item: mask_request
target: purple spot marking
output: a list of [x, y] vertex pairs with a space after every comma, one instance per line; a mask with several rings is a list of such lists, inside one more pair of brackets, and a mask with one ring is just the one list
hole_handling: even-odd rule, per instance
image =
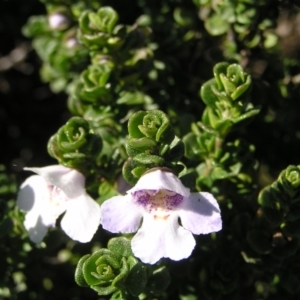
[[183, 196], [179, 194], [177, 194], [170, 196], [166, 196], [167, 198], [166, 200], [167, 208], [170, 209], [176, 208], [178, 206], [183, 202], [183, 198], [185, 198]]
[[150, 195], [144, 191], [137, 191], [133, 193], [133, 196], [136, 202], [141, 205], [145, 207], [149, 204], [150, 200]]

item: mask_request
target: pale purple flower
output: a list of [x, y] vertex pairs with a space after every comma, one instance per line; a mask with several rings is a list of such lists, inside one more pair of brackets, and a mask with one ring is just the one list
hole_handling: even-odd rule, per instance
[[61, 222], [61, 227], [68, 236], [74, 240], [84, 243], [91, 240], [100, 223], [100, 206], [85, 192], [85, 178], [81, 173], [73, 169], [65, 167], [61, 165], [54, 165], [41, 168], [24, 168], [39, 174], [28, 177], [21, 186], [18, 195], [17, 204], [21, 210], [27, 212], [25, 218], [24, 225], [27, 230], [32, 241], [38, 243], [43, 239], [47, 232], [48, 228], [54, 226], [58, 217], [65, 212]]
[[114, 233], [132, 233], [137, 231], [131, 242], [132, 250], [135, 256], [141, 259], [142, 262], [152, 264], [156, 263], [160, 258], [167, 257], [176, 261], [189, 257], [195, 246], [195, 240], [192, 234], [206, 234], [221, 230], [222, 224], [219, 206], [212, 194], [205, 192], [191, 193], [173, 173], [164, 171], [157, 169], [143, 175], [132, 189], [128, 190], [126, 196], [116, 196], [104, 202], [101, 208], [101, 222], [104, 229]]

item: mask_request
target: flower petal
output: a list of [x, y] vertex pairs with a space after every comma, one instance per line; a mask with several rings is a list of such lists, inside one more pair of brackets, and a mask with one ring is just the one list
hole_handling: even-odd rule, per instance
[[[37, 209], [43, 205], [46, 200], [46, 199], [50, 197], [50, 193], [48, 189], [47, 188], [47, 184], [45, 180], [40, 176], [36, 175], [33, 175], [28, 178], [24, 181], [20, 187], [17, 198], [17, 206], [23, 211], [28, 212]], [[41, 199], [38, 202], [37, 199]]]
[[187, 198], [190, 194], [190, 190], [183, 185], [178, 177], [173, 174], [174, 173], [163, 171], [158, 169], [154, 171], [147, 173], [141, 177], [135, 186], [126, 193], [133, 193], [140, 190], [170, 190]]
[[145, 214], [142, 226], [133, 238], [131, 242], [132, 250], [135, 256], [141, 259], [142, 262], [152, 264], [156, 263], [160, 258], [167, 257], [176, 261], [189, 257], [195, 246], [195, 240], [190, 232], [178, 225], [178, 216], [175, 214], [170, 215], [167, 220], [154, 220], [152, 215]]
[[40, 211], [45, 201], [49, 196], [49, 192], [47, 188], [47, 184], [43, 178], [37, 175], [35, 175], [26, 179], [20, 187], [17, 199], [17, 206], [23, 211], [27, 212], [24, 221], [24, 226], [28, 232], [30, 240], [36, 243], [40, 243], [48, 231], [48, 226], [44, 224], [40, 215]]
[[85, 193], [85, 178], [81, 173], [76, 170], [59, 165], [50, 166], [39, 168], [23, 168], [26, 170], [32, 171], [38, 174], [44, 178], [47, 182], [59, 188], [66, 194], [68, 198], [74, 198], [79, 196]]
[[80, 242], [85, 243], [90, 241], [97, 230], [100, 224], [100, 206], [90, 196], [85, 193], [77, 198], [71, 200], [67, 202], [67, 209], [65, 214], [61, 222], [61, 227], [69, 237]]
[[104, 202], [101, 207], [101, 221], [103, 228], [111, 232], [116, 233], [129, 233], [137, 231], [141, 222], [142, 214], [140, 207], [133, 202], [131, 195], [126, 195], [124, 196], [116, 196]]
[[48, 226], [44, 224], [40, 215], [34, 212], [30, 212], [25, 216], [24, 225], [29, 234], [29, 239], [35, 243], [39, 243], [42, 241], [46, 234], [48, 230]]
[[222, 226], [222, 222], [220, 213], [220, 209], [217, 201], [212, 194], [205, 192], [199, 193], [192, 193], [189, 198], [185, 199], [181, 205], [179, 215], [181, 219], [182, 226], [186, 229], [190, 231], [194, 234], [206, 234], [217, 231], [221, 230]]
[[29, 233], [29, 236], [32, 241], [36, 243], [40, 242], [46, 234], [49, 226], [54, 225], [57, 218], [65, 209], [64, 204], [60, 205], [60, 204], [53, 205], [51, 202], [51, 193], [48, 184], [41, 176], [35, 175], [27, 178], [21, 186], [18, 195], [17, 200], [17, 204], [19, 208], [23, 211], [27, 212], [24, 222], [24, 226]]

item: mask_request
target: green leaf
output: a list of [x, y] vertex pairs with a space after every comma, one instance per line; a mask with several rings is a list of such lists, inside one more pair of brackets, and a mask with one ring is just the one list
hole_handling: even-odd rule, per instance
[[231, 119], [223, 119], [225, 120], [220, 120], [220, 121], [215, 123], [214, 126], [215, 126], [214, 128], [219, 131], [220, 135], [225, 136], [230, 130], [233, 124], [233, 123]]
[[171, 281], [170, 273], [169, 273], [168, 269], [164, 266], [163, 266], [153, 271], [155, 272], [153, 272], [149, 277], [149, 279], [147, 285], [147, 289], [148, 289], [155, 295], [160, 295], [163, 291], [167, 290], [166, 289], [169, 285]]
[[[143, 152], [150, 151], [155, 147], [157, 146], [157, 145], [156, 141], [150, 138], [146, 137], [144, 137], [137, 139], [133, 138], [129, 138], [127, 141], [127, 144], [129, 147], [139, 151], [139, 152]], [[131, 156], [129, 153], [127, 154], [130, 156]]]
[[140, 263], [136, 263], [130, 271], [129, 275], [126, 279], [126, 287], [130, 293], [134, 296], [139, 296], [144, 290], [147, 283], [147, 267]]
[[150, 102], [152, 102], [150, 97], [138, 91], [132, 92], [124, 91], [126, 92], [120, 93], [120, 97], [117, 101], [118, 104], [134, 105], [147, 104]]
[[223, 20], [221, 16], [217, 14], [215, 14], [207, 20], [206, 19], [205, 26], [206, 30], [213, 36], [216, 36], [221, 35], [229, 31], [229, 23], [225, 20]]
[[89, 25], [90, 21], [89, 18], [90, 11], [87, 10], [83, 12], [82, 13], [79, 18], [79, 25], [82, 31], [85, 32], [89, 32], [90, 30]]
[[141, 164], [151, 165], [156, 166], [163, 166], [165, 162], [164, 158], [161, 157], [156, 155], [150, 155], [145, 153], [141, 153], [133, 157], [133, 160]]
[[128, 239], [124, 237], [116, 237], [118, 238], [113, 238], [109, 240], [107, 248], [115, 254], [113, 255], [115, 255], [119, 257], [128, 257], [133, 255], [131, 248], [131, 241]]
[[194, 133], [190, 132], [185, 137], [184, 135], [183, 140], [185, 147], [185, 155], [188, 159], [193, 160], [200, 160], [202, 152], [202, 150], [199, 146], [198, 142], [198, 138]]
[[213, 87], [217, 88], [215, 79], [211, 79], [202, 85], [200, 91], [200, 96], [204, 103], [209, 106], [213, 108], [217, 108], [216, 107], [215, 103], [220, 100], [219, 99], [215, 94], [212, 89], [212, 87]]
[[105, 287], [97, 285], [94, 285], [89, 287], [93, 288], [92, 289], [96, 291], [99, 295], [104, 296], [112, 294], [117, 291], [120, 290], [115, 286], [110, 285]]
[[150, 138], [155, 139], [156, 142], [166, 142], [174, 140], [174, 133], [171, 128], [169, 120], [165, 113], [159, 110], [152, 110], [150, 111], [140, 111], [136, 113], [131, 116], [128, 122], [128, 129], [129, 135], [133, 138], [140, 138], [144, 136]]
[[176, 162], [180, 160], [184, 154], [185, 148], [184, 149], [184, 144], [176, 135], [174, 139], [175, 140], [173, 140], [167, 153], [164, 156], [166, 161], [167, 160], [172, 162]]
[[250, 87], [251, 85], [251, 78], [248, 74], [246, 77], [246, 79], [245, 83], [237, 87], [234, 92], [233, 92], [231, 96], [233, 100], [235, 100], [242, 96]]
[[121, 289], [117, 291], [111, 296], [110, 300], [139, 300], [139, 298], [132, 295], [124, 289]]
[[132, 158], [128, 158], [125, 162], [123, 166], [122, 172], [124, 179], [130, 184], [134, 186], [140, 177], [135, 177], [139, 174], [141, 173], [137, 172], [136, 173], [136, 168], [140, 168], [141, 167], [145, 168], [146, 167], [142, 165], [136, 161], [135, 162]]
[[133, 114], [128, 121], [128, 129], [129, 135], [133, 138], [140, 138], [144, 137], [144, 134], [140, 131], [138, 126], [143, 123], [143, 119], [145, 115], [146, 117], [147, 112], [145, 111], [140, 111]]
[[251, 118], [257, 115], [260, 111], [260, 109], [252, 109], [250, 110], [236, 118], [232, 119], [233, 122], [236, 123], [243, 121], [249, 118]]
[[115, 187], [111, 183], [107, 181], [103, 181], [99, 186], [98, 193], [101, 197], [101, 201], [103, 202], [105, 200], [117, 195], [117, 192]]
[[238, 85], [245, 82], [245, 76], [248, 77], [250, 76], [246, 74], [243, 69], [239, 64], [232, 64], [227, 66], [226, 74], [229, 79], [236, 85]]
[[90, 48], [90, 50], [96, 50], [104, 47], [107, 46], [109, 37], [107, 34], [102, 33], [104, 34], [99, 34], [95, 35], [91, 34], [85, 34], [80, 36], [80, 40], [81, 40], [83, 44]]
[[109, 7], [102, 7], [98, 10], [97, 14], [99, 22], [98, 25], [100, 25], [101, 31], [108, 32], [106, 33], [112, 34], [113, 31], [118, 21], [119, 17], [117, 13], [113, 8]]
[[266, 32], [268, 33], [265, 33], [265, 38], [263, 44], [266, 49], [270, 49], [274, 47], [278, 44], [279, 37], [274, 33], [270, 32]]
[[148, 169], [147, 167], [143, 166], [139, 166], [135, 168], [131, 171], [135, 178], [140, 178]]
[[84, 256], [78, 261], [78, 263], [75, 272], [75, 282], [80, 286], [85, 287], [89, 286], [86, 282], [84, 277], [83, 270], [83, 265], [86, 261], [86, 260], [92, 255], [88, 254]]
[[62, 156], [63, 159], [69, 159], [76, 160], [74, 159], [79, 160], [84, 160], [86, 157], [87, 156], [83, 153], [78, 153], [74, 152], [76, 153], [64, 153]]
[[236, 88], [235, 84], [231, 82], [229, 78], [227, 78], [224, 74], [220, 74], [220, 79], [222, 83], [224, 89], [227, 94], [230, 95], [234, 92]]
[[226, 178], [229, 176], [230, 176], [230, 174], [220, 166], [218, 167], [214, 167], [211, 173], [211, 176], [213, 180], [225, 179]]
[[88, 285], [93, 286], [97, 285], [103, 282], [104, 281], [105, 283], [105, 279], [103, 279], [103, 277], [94, 276], [93, 274], [97, 275], [96, 268], [97, 268], [97, 264], [101, 263], [108, 264], [108, 266], [112, 266], [115, 269], [119, 269], [120, 265], [117, 260], [108, 249], [101, 249], [90, 255], [83, 264], [83, 275], [85, 280]]
[[230, 65], [226, 62], [219, 62], [221, 63], [217, 63], [213, 68], [213, 72], [216, 82], [217, 86], [217, 90], [220, 90], [220, 92], [223, 88], [222, 82], [220, 78], [220, 75], [223, 74], [227, 74], [227, 70]]
[[297, 193], [300, 191], [300, 167], [298, 166], [288, 166], [288, 168], [280, 173], [278, 180], [278, 181], [283, 187], [285, 192], [291, 197], [292, 197]]
[[122, 281], [122, 280], [128, 276], [129, 270], [129, 265], [125, 257], [121, 257], [121, 258], [120, 262], [121, 266], [119, 269], [119, 274], [115, 277], [111, 283], [113, 286], [117, 286], [118, 283]]

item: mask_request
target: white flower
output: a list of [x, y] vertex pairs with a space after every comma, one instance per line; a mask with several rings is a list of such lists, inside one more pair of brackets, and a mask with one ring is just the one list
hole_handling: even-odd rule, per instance
[[[103, 203], [101, 209], [101, 222], [104, 229], [114, 233], [132, 233], [137, 231], [131, 242], [132, 250], [135, 256], [139, 258], [145, 263], [155, 264], [161, 257], [167, 257], [173, 260], [180, 260], [189, 257], [195, 246], [195, 240], [192, 234], [206, 234], [218, 231], [222, 228], [222, 223], [218, 203], [212, 194], [206, 192], [192, 193], [181, 182], [174, 174], [160, 170], [156, 170], [143, 175], [134, 187], [129, 190], [125, 196], [117, 196], [110, 199]], [[143, 220], [140, 228], [142, 218]]]
[[24, 168], [39, 174], [31, 176], [24, 181], [20, 188], [17, 201], [19, 208], [27, 213], [25, 217], [24, 225], [28, 232], [31, 240], [37, 243], [41, 241], [47, 233], [48, 227], [54, 226], [57, 218], [64, 212], [65, 212], [61, 222], [61, 227], [70, 238], [84, 243], [91, 240], [100, 223], [100, 206], [85, 192], [85, 178], [80, 172], [60, 165], [54, 165], [41, 168]]

